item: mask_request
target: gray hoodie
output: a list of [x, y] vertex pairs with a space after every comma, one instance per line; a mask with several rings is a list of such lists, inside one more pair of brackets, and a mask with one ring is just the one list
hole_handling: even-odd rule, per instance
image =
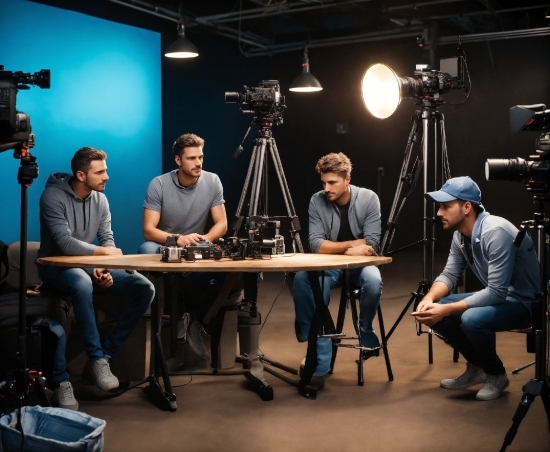
[[63, 255], [92, 255], [96, 246], [93, 243], [96, 237], [100, 246], [115, 246], [111, 225], [111, 217], [108, 202], [104, 194], [93, 190], [85, 199], [78, 197], [73, 190], [71, 184], [73, 175], [65, 173], [52, 173], [47, 181], [46, 187], [40, 198], [40, 222], [41, 244], [37, 257], [45, 257]]

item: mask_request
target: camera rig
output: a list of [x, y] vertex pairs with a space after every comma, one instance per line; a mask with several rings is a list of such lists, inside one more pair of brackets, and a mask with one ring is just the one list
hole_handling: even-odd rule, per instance
[[[550, 326], [548, 322], [549, 295], [548, 288], [548, 237], [550, 233], [550, 222], [544, 212], [544, 203], [550, 201], [549, 191], [550, 177], [550, 112], [545, 104], [519, 105], [510, 108], [510, 127], [513, 132], [528, 131], [542, 131], [535, 141], [537, 154], [529, 156], [534, 160], [528, 161], [521, 158], [511, 159], [487, 159], [485, 166], [485, 173], [487, 180], [508, 180], [523, 181], [528, 191], [532, 192], [536, 211], [532, 220], [523, 221], [514, 242], [515, 247], [520, 245], [528, 228], [537, 233], [537, 254], [540, 267], [540, 287], [531, 306], [531, 332], [535, 346], [535, 377], [524, 386], [521, 401], [512, 419], [512, 424], [505, 437], [501, 450], [503, 452], [512, 442], [522, 421], [536, 396], [540, 396], [546, 412], [548, 426], [550, 422], [550, 382], [548, 364], [548, 350]], [[530, 343], [528, 339], [528, 352]]]
[[550, 200], [550, 109], [546, 109], [546, 104], [536, 104], [532, 105], [518, 105], [510, 108], [510, 127], [513, 132], [528, 131], [540, 131], [544, 132], [535, 139], [536, 154], [530, 155], [531, 161], [519, 157], [514, 159], [487, 159], [485, 166], [485, 175], [487, 180], [500, 180], [523, 181], [527, 190], [532, 193], [536, 199], [546, 201]]
[[161, 247], [161, 260], [164, 262], [182, 262], [182, 260], [192, 262], [196, 260], [209, 259], [218, 260], [222, 258], [222, 250], [220, 246], [216, 244], [202, 240], [192, 245], [189, 245], [182, 247], [177, 246], [177, 235], [172, 235], [167, 238], [165, 247]]
[[[285, 253], [284, 237], [279, 232], [281, 224], [279, 217], [257, 216], [246, 217], [246, 229], [248, 233], [248, 238], [239, 238], [235, 236], [227, 238], [227, 244], [224, 240], [224, 256], [232, 258], [234, 260], [242, 260], [246, 258], [260, 259], [267, 255], [276, 255]], [[238, 231], [244, 218], [239, 216], [233, 226], [234, 231]], [[273, 238], [265, 238], [263, 231], [270, 228], [274, 229]]]
[[34, 144], [34, 134], [31, 133], [31, 125], [30, 116], [20, 111], [16, 111], [16, 97], [18, 90], [26, 90], [30, 89], [29, 85], [35, 85], [45, 89], [50, 89], [50, 70], [44, 69], [34, 73], [24, 73], [20, 71], [14, 72], [4, 70], [4, 66], [0, 64], [0, 152], [10, 149], [14, 149], [14, 158], [20, 158], [21, 150], [24, 145], [28, 148], [32, 148]]
[[236, 92], [225, 92], [225, 103], [239, 103], [242, 113], [255, 113], [254, 123], [258, 124], [269, 123], [279, 125], [283, 123], [282, 114], [286, 108], [285, 101], [285, 97], [281, 94], [280, 89], [279, 81], [275, 80], [263, 80], [258, 87], [254, 87], [250, 88], [245, 85], [242, 93]]
[[429, 103], [442, 103], [441, 95], [455, 89], [461, 89], [465, 88], [465, 61], [463, 56], [440, 59], [440, 71], [434, 70], [427, 64], [417, 64], [413, 77], [405, 76], [398, 77], [401, 97], [412, 97], [420, 99], [424, 104]]

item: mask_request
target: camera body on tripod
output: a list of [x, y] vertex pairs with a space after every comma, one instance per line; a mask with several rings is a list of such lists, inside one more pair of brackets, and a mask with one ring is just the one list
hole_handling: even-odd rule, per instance
[[200, 241], [194, 244], [181, 247], [174, 245], [169, 245], [161, 247], [161, 260], [164, 262], [182, 262], [182, 260], [192, 262], [197, 260], [208, 259], [220, 260], [223, 254], [222, 249], [219, 245], [205, 241]]

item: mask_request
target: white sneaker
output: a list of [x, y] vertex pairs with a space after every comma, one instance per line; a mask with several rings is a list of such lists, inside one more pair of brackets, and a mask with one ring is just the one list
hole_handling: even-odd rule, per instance
[[445, 379], [441, 381], [440, 386], [446, 389], [465, 389], [475, 385], [485, 383], [486, 375], [482, 368], [474, 365], [468, 362], [466, 370], [463, 374], [456, 378], [452, 379]]
[[112, 374], [110, 368], [108, 360], [104, 358], [100, 358], [102, 359], [97, 360], [92, 363], [88, 361], [88, 365], [92, 375], [94, 381], [97, 386], [104, 391], [110, 391], [119, 388], [119, 381], [117, 377]]
[[64, 381], [53, 391], [52, 401], [51, 399], [53, 405], [61, 408], [78, 411], [79, 405], [74, 396], [72, 384], [68, 381]]
[[505, 372], [502, 374], [487, 374], [486, 379], [482, 387], [475, 396], [477, 400], [485, 401], [492, 400], [498, 398], [501, 394], [503, 390], [509, 386], [509, 381]]

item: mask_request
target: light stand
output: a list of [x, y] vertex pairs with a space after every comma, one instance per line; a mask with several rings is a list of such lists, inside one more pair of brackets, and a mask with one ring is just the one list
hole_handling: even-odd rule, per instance
[[544, 218], [543, 206], [544, 200], [534, 197], [539, 206], [533, 220], [523, 222], [519, 233], [514, 242], [516, 246], [520, 245], [526, 231], [526, 227], [537, 230], [538, 244], [537, 254], [539, 259], [541, 290], [536, 295], [536, 299], [532, 307], [532, 328], [534, 332], [536, 341], [535, 356], [535, 378], [529, 381], [523, 388], [523, 393], [521, 401], [512, 419], [513, 423], [506, 435], [500, 452], [504, 452], [508, 446], [512, 443], [521, 422], [525, 416], [536, 396], [541, 397], [547, 416], [549, 427], [550, 425], [550, 384], [547, 369], [548, 325], [548, 273], [547, 269], [548, 261], [546, 237], [549, 232], [550, 222]]
[[[8, 381], [2, 390], [13, 391], [16, 401], [16, 407], [18, 411], [16, 428], [22, 432], [21, 418], [22, 408], [26, 403], [30, 390], [35, 389], [41, 406], [51, 406], [46, 396], [44, 388], [46, 379], [39, 374], [29, 371], [26, 361], [26, 310], [27, 288], [26, 267], [27, 255], [27, 232], [28, 218], [27, 214], [28, 202], [27, 188], [32, 184], [34, 179], [38, 177], [39, 169], [36, 163], [36, 158], [28, 151], [34, 144], [34, 135], [30, 134], [28, 141], [20, 143], [9, 143], [7, 149], [13, 148], [15, 158], [20, 159], [21, 163], [18, 172], [18, 182], [21, 186], [20, 259], [19, 300], [18, 335], [18, 348], [17, 355], [18, 367], [14, 373], [14, 377]], [[0, 147], [0, 152], [6, 150], [4, 145]]]
[[[398, 252], [419, 244], [423, 245], [423, 278], [386, 336], [382, 339], [384, 343], [389, 339], [409, 308], [414, 302], [414, 309], [429, 290], [433, 281], [435, 241], [435, 205], [423, 199], [423, 239], [390, 252], [389, 248], [393, 240], [399, 217], [408, 197], [414, 190], [421, 172], [423, 172], [423, 194], [429, 191], [429, 174], [430, 128], [433, 133], [433, 171], [432, 182], [435, 190], [439, 188], [441, 182], [450, 178], [444, 123], [444, 115], [438, 111], [438, 107], [441, 102], [440, 98], [435, 99], [431, 97], [427, 99], [422, 99], [422, 109], [415, 112], [412, 128], [406, 146], [401, 172], [381, 246], [381, 255], [390, 256]], [[433, 363], [432, 338], [431, 330], [423, 330], [421, 323], [417, 322], [417, 336], [429, 332], [428, 343], [429, 363]], [[414, 161], [411, 166], [411, 159], [414, 147], [418, 142], [418, 127], [422, 124], [422, 134], [421, 145]], [[402, 194], [406, 182], [409, 186], [408, 193]], [[441, 150], [441, 158], [437, 157]]]

